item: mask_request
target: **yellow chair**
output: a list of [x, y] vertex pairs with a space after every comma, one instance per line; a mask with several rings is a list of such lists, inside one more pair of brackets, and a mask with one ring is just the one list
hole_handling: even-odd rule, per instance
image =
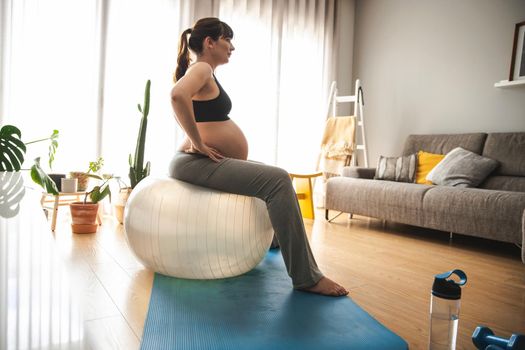
[[313, 200], [313, 185], [312, 180], [319, 176], [322, 176], [322, 172], [316, 172], [312, 173], [302, 174], [289, 173], [290, 177], [292, 180], [296, 192], [302, 215], [304, 218], [315, 219], [315, 216]]

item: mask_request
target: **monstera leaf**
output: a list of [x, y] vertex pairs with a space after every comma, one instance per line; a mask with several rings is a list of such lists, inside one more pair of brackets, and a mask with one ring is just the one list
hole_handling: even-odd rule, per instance
[[40, 158], [36, 158], [35, 163], [31, 168], [30, 174], [33, 181], [45, 189], [47, 193], [52, 193], [50, 194], [58, 195], [58, 189], [54, 181], [44, 172], [40, 166]]
[[11, 125], [5, 125], [0, 130], [0, 171], [19, 171], [24, 161], [24, 155], [26, 151], [26, 146], [21, 140], [21, 133], [19, 129]]
[[[51, 136], [46, 138], [24, 143], [21, 139], [21, 131], [16, 127], [12, 125], [5, 125], [0, 130], [0, 172], [17, 172], [21, 170], [24, 162], [24, 157], [26, 150], [26, 145], [43, 141], [50, 140], [49, 153], [49, 167], [51, 168], [58, 145], [58, 138], [59, 134], [58, 130], [54, 130]], [[31, 177], [35, 183], [41, 186], [49, 193], [58, 194], [58, 190], [56, 185], [52, 180], [43, 170], [40, 165], [40, 158], [37, 158], [31, 170]]]

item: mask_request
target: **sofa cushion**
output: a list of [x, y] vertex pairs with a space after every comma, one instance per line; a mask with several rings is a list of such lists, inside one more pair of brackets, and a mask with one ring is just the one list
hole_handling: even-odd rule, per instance
[[521, 244], [522, 240], [522, 218], [525, 207], [525, 193], [497, 191], [473, 188], [462, 188], [439, 186], [432, 186], [423, 199], [423, 211], [424, 221], [423, 226], [456, 233], [472, 234], [480, 237]]
[[496, 176], [490, 176], [478, 187], [481, 188], [493, 190], [512, 191], [521, 192], [525, 192], [525, 177], [511, 176], [503, 176], [500, 175]]
[[415, 182], [415, 177], [417, 165], [417, 158], [416, 154], [411, 154], [411, 155], [399, 157], [388, 157], [380, 156], [377, 167], [374, 179], [402, 182], [407, 182], [411, 183]]
[[521, 176], [525, 176], [525, 132], [514, 132], [512, 133], [494, 133], [488, 134], [483, 150], [482, 155], [496, 160], [500, 162], [500, 165], [496, 171], [495, 175]]
[[446, 134], [424, 135], [409, 135], [406, 140], [404, 147], [403, 155], [408, 155], [422, 150], [426, 152], [438, 154], [446, 154], [456, 147], [460, 147], [478, 154], [481, 154], [487, 134], [485, 133], [469, 133], [465, 134]]
[[421, 225], [422, 221], [422, 215], [421, 208], [424, 195], [432, 186], [398, 182], [377, 180], [359, 179], [344, 177], [331, 178], [327, 181], [326, 198], [326, 208], [328, 209], [369, 216], [414, 225]]
[[426, 179], [437, 185], [464, 187], [476, 187], [498, 166], [498, 162], [489, 158], [484, 157], [459, 147], [457, 147], [447, 154], [441, 162], [429, 172]]
[[426, 177], [431, 170], [446, 156], [443, 154], [435, 154], [422, 151], [417, 152], [417, 160], [416, 183], [422, 184], [426, 184], [431, 185], [433, 182], [426, 180]]

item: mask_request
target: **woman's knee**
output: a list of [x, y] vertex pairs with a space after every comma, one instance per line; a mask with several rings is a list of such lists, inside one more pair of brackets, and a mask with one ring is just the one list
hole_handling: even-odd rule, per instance
[[290, 192], [294, 192], [293, 185], [290, 177], [288, 172], [285, 170], [279, 167], [272, 167], [271, 173], [270, 175], [274, 184], [275, 188], [279, 190], [279, 191]]
[[286, 183], [291, 181], [290, 177], [288, 172], [280, 167], [272, 166], [270, 169], [270, 174], [273, 179], [280, 182]]

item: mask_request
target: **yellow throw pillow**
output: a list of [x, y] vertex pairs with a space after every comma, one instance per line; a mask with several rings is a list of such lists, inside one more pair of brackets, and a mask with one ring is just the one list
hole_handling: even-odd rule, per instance
[[435, 154], [422, 151], [418, 151], [418, 163], [416, 175], [416, 183], [421, 184], [427, 184], [431, 185], [433, 182], [426, 180], [427, 174], [446, 156], [441, 154]]

